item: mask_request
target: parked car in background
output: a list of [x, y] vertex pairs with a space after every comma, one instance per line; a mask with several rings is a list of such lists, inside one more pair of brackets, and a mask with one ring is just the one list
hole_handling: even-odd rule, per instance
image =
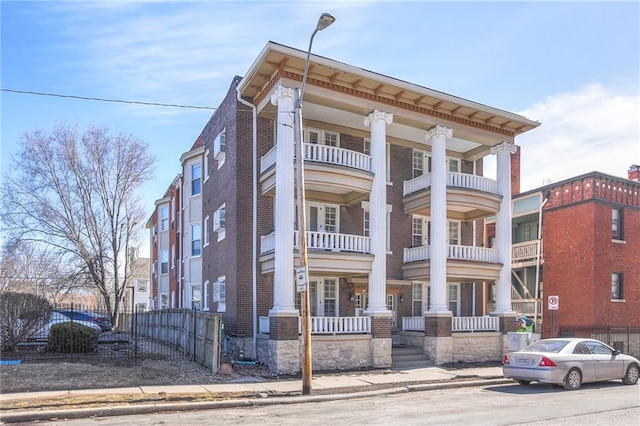
[[506, 354], [503, 360], [503, 373], [504, 377], [513, 379], [521, 385], [528, 385], [534, 381], [544, 383], [562, 385], [566, 389], [572, 390], [579, 389], [583, 383], [612, 380], [621, 380], [626, 384], [632, 385], [638, 382], [640, 370], [640, 361], [634, 357], [622, 354], [617, 350], [598, 340], [582, 338], [556, 338], [552, 339], [544, 339], [525, 347], [519, 351]]
[[67, 310], [57, 309], [53, 311], [55, 311], [74, 321], [88, 321], [98, 325], [101, 329], [101, 331], [112, 331], [112, 324], [109, 318], [105, 316], [91, 313], [83, 311], [73, 310]]
[[[32, 341], [44, 341], [48, 340], [50, 333], [51, 327], [57, 324], [68, 322], [71, 322], [71, 319], [59, 312], [52, 311], [49, 319], [47, 323], [39, 330], [31, 335], [27, 340]], [[101, 327], [97, 324], [91, 321], [77, 320], [73, 320], [73, 322], [87, 327], [98, 333], [99, 335], [102, 331]]]

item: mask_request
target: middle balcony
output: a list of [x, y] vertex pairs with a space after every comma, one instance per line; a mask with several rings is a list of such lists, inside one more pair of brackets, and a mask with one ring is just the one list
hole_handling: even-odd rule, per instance
[[[373, 174], [371, 170], [371, 157], [365, 153], [339, 147], [312, 143], [304, 143], [305, 177], [305, 187], [307, 192], [319, 192], [330, 193], [335, 196], [338, 203], [348, 205], [367, 199], [371, 189], [373, 178]], [[260, 181], [262, 194], [275, 196], [276, 186], [276, 154], [278, 146], [276, 145], [260, 158]]]

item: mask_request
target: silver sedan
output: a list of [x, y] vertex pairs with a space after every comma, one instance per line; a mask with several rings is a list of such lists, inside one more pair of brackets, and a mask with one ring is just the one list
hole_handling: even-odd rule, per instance
[[522, 385], [528, 385], [534, 381], [544, 383], [562, 385], [566, 389], [572, 390], [579, 389], [583, 383], [611, 380], [621, 380], [626, 384], [632, 385], [638, 382], [640, 367], [640, 361], [633, 357], [626, 355], [598, 340], [581, 338], [556, 338], [554, 339], [543, 339], [524, 348], [519, 351], [506, 354], [503, 360], [503, 373], [504, 377], [513, 379]]

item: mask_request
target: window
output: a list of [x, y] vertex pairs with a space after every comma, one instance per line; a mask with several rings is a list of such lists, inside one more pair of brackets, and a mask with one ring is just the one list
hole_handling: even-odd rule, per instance
[[339, 135], [338, 133], [326, 131], [324, 135], [324, 144], [328, 146], [337, 147], [339, 144]]
[[371, 155], [371, 141], [369, 138], [365, 138], [364, 141], [363, 146], [363, 150], [364, 154]]
[[448, 167], [448, 171], [450, 172], [454, 172], [455, 173], [460, 172], [460, 160], [453, 158], [447, 158]]
[[171, 249], [171, 269], [175, 269], [176, 256], [175, 253], [175, 244], [172, 244]]
[[213, 145], [213, 150], [214, 158], [220, 162], [224, 161], [226, 154], [226, 127], [218, 134], [214, 140]]
[[623, 299], [623, 288], [622, 273], [611, 273], [611, 299]]
[[417, 317], [422, 316], [422, 289], [423, 285], [420, 281], [416, 283], [412, 283], [412, 316]]
[[138, 280], [138, 291], [143, 292], [147, 292], [148, 280], [140, 279], [142, 280]]
[[209, 243], [209, 233], [208, 228], [209, 216], [207, 215], [204, 220], [204, 232], [203, 236], [204, 240], [204, 246], [206, 247]]
[[207, 280], [206, 279], [203, 285], [203, 310], [208, 312], [209, 308], [209, 281]]
[[191, 195], [199, 195], [201, 192], [201, 165], [199, 162], [191, 164]]
[[160, 206], [159, 211], [160, 231], [165, 231], [169, 229], [169, 206], [166, 204], [164, 204]]
[[226, 204], [222, 204], [214, 213], [213, 220], [213, 231], [217, 233], [217, 241], [221, 241], [225, 239], [226, 219]]
[[214, 283], [213, 290], [213, 301], [218, 304], [217, 308], [217, 312], [226, 312], [226, 276], [219, 276], [217, 281]]
[[167, 274], [168, 272], [168, 250], [161, 250], [159, 255], [160, 259], [160, 273], [163, 274]]
[[204, 154], [204, 159], [203, 157], [204, 165], [204, 179], [205, 183], [208, 179], [209, 177], [209, 150], [206, 150]]
[[449, 309], [453, 314], [453, 316], [459, 316], [459, 299], [458, 301], [459, 294], [458, 290], [459, 288], [457, 284], [449, 284], [448, 287]]
[[337, 291], [337, 279], [324, 279], [324, 316], [337, 316], [337, 299], [336, 295]]
[[201, 224], [195, 224], [191, 226], [191, 256], [201, 256]]
[[369, 211], [364, 211], [363, 222], [364, 227], [363, 231], [363, 235], [366, 237], [369, 237], [370, 235], [370, 228]]
[[449, 240], [448, 244], [451, 245], [459, 245], [460, 231], [460, 222], [458, 221], [448, 221], [449, 235]]
[[618, 240], [623, 240], [622, 225], [622, 209], [614, 208], [612, 210], [612, 238]]

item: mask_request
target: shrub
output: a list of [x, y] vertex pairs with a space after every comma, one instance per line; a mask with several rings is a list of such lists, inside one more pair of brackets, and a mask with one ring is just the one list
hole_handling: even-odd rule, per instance
[[50, 332], [47, 344], [47, 351], [59, 353], [90, 353], [96, 351], [98, 347], [98, 333], [86, 326], [77, 323], [67, 322], [52, 325]]
[[16, 346], [27, 338], [35, 333], [47, 324], [52, 307], [48, 300], [43, 297], [28, 293], [22, 293], [9, 292], [0, 294], [0, 348], [4, 351], [9, 351], [14, 350]]

